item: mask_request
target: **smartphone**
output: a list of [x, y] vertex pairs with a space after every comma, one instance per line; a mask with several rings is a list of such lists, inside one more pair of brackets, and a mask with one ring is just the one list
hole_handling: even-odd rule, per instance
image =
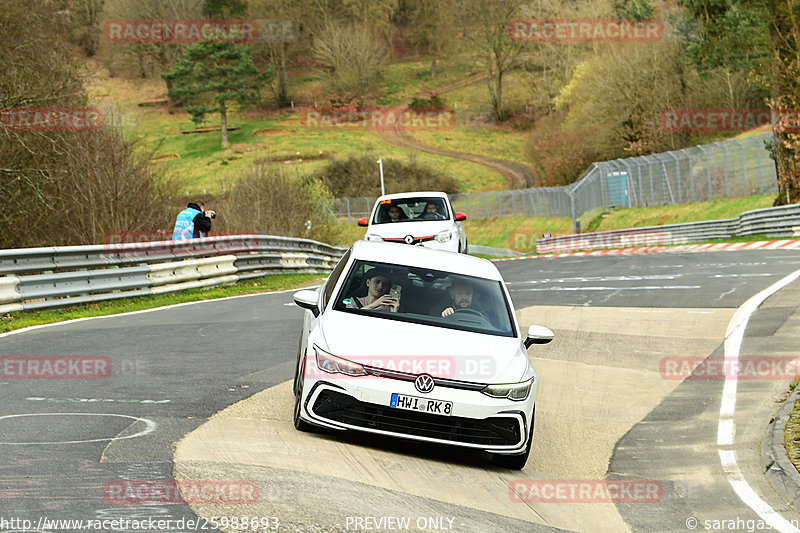
[[399, 284], [393, 284], [390, 290], [390, 296], [395, 299], [399, 299], [401, 294], [402, 288]]

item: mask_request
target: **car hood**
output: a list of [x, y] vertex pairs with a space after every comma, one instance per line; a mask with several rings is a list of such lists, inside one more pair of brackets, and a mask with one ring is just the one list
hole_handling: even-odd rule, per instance
[[334, 355], [369, 366], [415, 374], [428, 373], [435, 377], [480, 383], [513, 383], [521, 380], [529, 365], [527, 353], [518, 338], [497, 336], [400, 321], [331, 310], [325, 313], [320, 332], [327, 346], [319, 346]]
[[448, 220], [433, 220], [429, 221], [399, 222], [373, 225], [369, 227], [368, 233], [378, 235], [385, 238], [402, 238], [407, 235], [411, 235], [415, 237], [430, 236], [434, 236], [442, 231], [449, 230], [452, 228], [452, 221]]

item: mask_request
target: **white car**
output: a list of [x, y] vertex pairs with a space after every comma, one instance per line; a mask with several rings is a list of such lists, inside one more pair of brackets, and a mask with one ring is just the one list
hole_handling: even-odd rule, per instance
[[454, 212], [447, 194], [442, 192], [414, 192], [386, 195], [379, 197], [374, 206], [370, 218], [360, 218], [357, 225], [368, 227], [364, 240], [377, 242], [382, 241], [408, 244], [468, 254], [468, 244], [465, 230], [461, 222], [467, 218], [464, 213]]
[[346, 252], [320, 289], [295, 292], [293, 301], [305, 310], [294, 381], [294, 426], [303, 432], [317, 427], [364, 432], [487, 451], [500, 466], [517, 469], [524, 467], [531, 449], [538, 378], [526, 351], [530, 345], [548, 343], [554, 334], [543, 326], [531, 326], [525, 336], [521, 333], [506, 286], [496, 267], [490, 261], [465, 255], [446, 254], [420, 247], [410, 247], [402, 254], [397, 253], [397, 245], [358, 241]]

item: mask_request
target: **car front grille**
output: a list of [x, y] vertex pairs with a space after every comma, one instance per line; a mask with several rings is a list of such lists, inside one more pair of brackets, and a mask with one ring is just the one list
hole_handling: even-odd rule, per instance
[[348, 395], [329, 390], [325, 390], [320, 393], [313, 406], [314, 414], [326, 419], [357, 427], [436, 439], [441, 441], [486, 446], [509, 446], [519, 444], [521, 440], [520, 423], [516, 417], [494, 417], [486, 419], [475, 419], [451, 416], [439, 416], [361, 402]]

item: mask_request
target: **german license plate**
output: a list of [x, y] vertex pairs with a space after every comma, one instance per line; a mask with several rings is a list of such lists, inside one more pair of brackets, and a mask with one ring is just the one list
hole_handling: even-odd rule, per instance
[[452, 402], [419, 397], [409, 396], [392, 392], [390, 404], [390, 407], [401, 409], [448, 416], [452, 416]]

